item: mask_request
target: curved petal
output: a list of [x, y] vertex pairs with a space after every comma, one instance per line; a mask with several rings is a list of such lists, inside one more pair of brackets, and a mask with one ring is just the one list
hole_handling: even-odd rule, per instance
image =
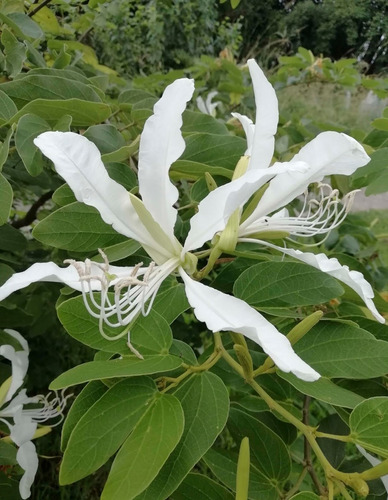
[[[224, 229], [229, 218], [237, 208], [241, 207], [250, 197], [254, 193], [272, 177], [284, 172], [289, 166], [282, 164], [275, 164], [269, 169], [261, 169], [249, 171], [241, 177], [210, 192], [199, 204], [197, 213], [190, 220], [191, 227], [184, 246], [184, 251], [189, 251], [200, 247], [207, 241], [213, 237], [215, 233]], [[292, 171], [305, 170], [306, 165], [300, 162], [291, 165]]]
[[327, 175], [337, 174], [350, 175], [358, 168], [368, 163], [370, 159], [361, 145], [352, 138], [345, 134], [334, 132], [323, 132], [301, 149], [288, 165], [298, 162], [304, 162], [310, 166], [305, 172], [296, 173], [287, 171], [273, 179], [254, 211], [241, 226], [244, 230], [255, 220], [283, 207], [306, 190], [310, 183], [321, 181]]
[[11, 384], [3, 401], [0, 401], [0, 404], [8, 402], [12, 398], [15, 393], [21, 386], [23, 384], [24, 378], [27, 372], [29, 362], [28, 357], [29, 352], [27, 346], [27, 350], [15, 351], [14, 347], [10, 345], [2, 345], [0, 348], [0, 355], [12, 362], [12, 375]]
[[20, 495], [23, 500], [29, 498], [31, 494], [31, 487], [34, 481], [35, 477], [38, 467], [38, 458], [35, 446], [31, 441], [29, 441], [20, 446], [16, 456], [17, 461], [21, 468], [25, 471], [19, 483], [19, 489]]
[[180, 268], [180, 274], [185, 284], [187, 298], [198, 320], [203, 321], [211, 331], [216, 332], [225, 330], [240, 333], [259, 344], [281, 370], [287, 372], [291, 372], [303, 380], [310, 381], [316, 380], [321, 376], [294, 352], [288, 339], [282, 334], [258, 312], [242, 300], [223, 293], [193, 280]]
[[271, 170], [248, 172], [243, 176], [210, 192], [198, 205], [198, 212], [190, 219], [190, 229], [183, 250], [188, 251], [201, 247], [204, 243], [212, 238], [215, 233], [224, 229], [229, 218], [235, 210], [244, 204], [254, 192], [258, 189], [276, 173]]
[[253, 85], [256, 107], [256, 119], [251, 154], [251, 158], [248, 169], [261, 169], [266, 168], [270, 165], [274, 151], [274, 143], [275, 145], [274, 135], [276, 134], [279, 114], [278, 109], [278, 103], [275, 91], [254, 59], [249, 59], [248, 65]]
[[253, 136], [254, 138], [255, 126], [251, 119], [244, 115], [240, 115], [242, 114], [235, 112], [231, 114], [233, 115], [232, 116], [239, 120], [244, 130], [246, 136], [247, 142], [247, 149], [245, 152], [245, 156], [251, 156], [252, 154]]
[[14, 424], [11, 428], [10, 437], [15, 444], [21, 446], [32, 439], [36, 431], [37, 427], [37, 423], [32, 420], [29, 416], [23, 414], [22, 406], [20, 406], [17, 412], [13, 416]]
[[173, 206], [178, 198], [178, 190], [169, 180], [169, 169], [172, 163], [181, 156], [185, 148], [185, 142], [181, 134], [182, 114], [186, 107], [186, 103], [190, 100], [194, 91], [194, 84], [192, 80], [185, 78], [177, 80], [166, 88], [161, 99], [154, 105], [154, 114], [146, 122], [140, 140], [138, 169], [139, 189], [144, 205], [165, 232], [173, 239], [174, 235], [174, 228], [177, 212]]
[[117, 232], [155, 249], [162, 254], [166, 253], [160, 244], [144, 227], [130, 199], [129, 194], [125, 188], [109, 177], [101, 158], [100, 152], [95, 145], [85, 137], [71, 132], [45, 132], [34, 139], [35, 145], [53, 162], [57, 172], [63, 177], [73, 191], [78, 201], [94, 207], [98, 210], [103, 220], [114, 228]]
[[336, 258], [330, 258], [322, 253], [318, 254], [314, 254], [310, 252], [302, 252], [298, 250], [276, 246], [266, 241], [257, 240], [246, 238], [242, 238], [238, 241], [255, 243], [275, 249], [285, 254], [297, 259], [322, 271], [343, 282], [357, 293], [365, 303], [366, 306], [377, 320], [381, 323], [385, 323], [385, 319], [377, 310], [373, 302], [374, 294], [372, 287], [365, 279], [363, 275], [359, 271], [350, 270], [348, 266], [340, 264]]
[[[356, 446], [360, 453], [368, 460], [370, 464], [374, 467], [380, 464], [382, 461], [375, 457], [369, 453], [362, 447], [360, 445], [356, 444]], [[388, 474], [383, 476], [379, 478], [382, 482], [384, 486], [387, 493], [388, 493]]]

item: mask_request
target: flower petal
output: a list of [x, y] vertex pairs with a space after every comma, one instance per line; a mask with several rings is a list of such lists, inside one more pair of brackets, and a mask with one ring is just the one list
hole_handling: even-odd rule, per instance
[[225, 330], [240, 333], [259, 344], [281, 370], [287, 372], [291, 372], [303, 380], [310, 381], [316, 380], [321, 376], [294, 352], [288, 339], [282, 334], [258, 312], [242, 300], [223, 293], [193, 280], [180, 268], [180, 274], [185, 284], [187, 297], [190, 304], [194, 309], [194, 313], [199, 320], [205, 322], [208, 328], [214, 332]]
[[[3, 401], [0, 401], [0, 404], [8, 402], [13, 396], [23, 383], [25, 376], [27, 372], [29, 362], [28, 357], [29, 354], [28, 345], [26, 350], [15, 351], [14, 347], [10, 345], [2, 345], [0, 348], [0, 355], [12, 362], [12, 375], [11, 384]], [[10, 329], [5, 331], [9, 333]]]
[[[14, 443], [20, 446], [32, 439], [36, 431], [37, 423], [32, 420], [29, 416], [23, 414], [22, 406], [19, 406], [18, 410], [13, 414], [14, 424], [11, 428], [10, 437]], [[26, 404], [29, 399], [26, 395]]]
[[374, 294], [372, 287], [365, 279], [361, 272], [350, 270], [348, 266], [340, 264], [337, 258], [330, 258], [323, 253], [315, 254], [308, 252], [303, 252], [293, 249], [280, 247], [272, 244], [267, 241], [256, 240], [248, 238], [240, 238], [239, 241], [255, 243], [275, 249], [285, 254], [297, 259], [322, 271], [343, 282], [357, 293], [362, 299], [377, 321], [381, 323], [385, 323], [385, 319], [377, 310], [373, 302]]
[[169, 169], [172, 163], [181, 156], [185, 148], [185, 142], [181, 134], [182, 114], [186, 107], [186, 103], [190, 100], [194, 91], [194, 84], [192, 80], [185, 78], [177, 80], [166, 88], [162, 97], [154, 106], [154, 114], [146, 121], [140, 142], [138, 167], [139, 189], [144, 205], [154, 218], [172, 240], [174, 236], [174, 228], [177, 212], [173, 206], [178, 198], [178, 190], [169, 180]]
[[70, 132], [45, 132], [34, 139], [35, 145], [53, 162], [57, 172], [63, 177], [73, 191], [78, 201], [94, 207], [98, 210], [103, 220], [118, 232], [164, 254], [165, 251], [158, 241], [145, 229], [136, 211], [131, 202], [129, 194], [125, 188], [109, 177], [101, 158], [100, 153], [95, 144], [81, 135]]
[[253, 136], [254, 138], [255, 126], [251, 119], [244, 115], [240, 115], [242, 114], [235, 112], [231, 115], [236, 118], [237, 118], [240, 122], [244, 130], [246, 136], [247, 142], [247, 150], [245, 151], [245, 155], [247, 156], [251, 156], [252, 154]]
[[274, 143], [275, 145], [274, 135], [276, 134], [279, 114], [278, 109], [278, 103], [275, 91], [254, 59], [249, 59], [248, 65], [253, 85], [256, 107], [256, 120], [250, 160], [248, 169], [261, 169], [266, 168], [270, 165], [274, 151]]
[[358, 168], [366, 164], [370, 159], [361, 145], [355, 140], [345, 134], [334, 132], [323, 132], [301, 149], [299, 153], [288, 163], [289, 167], [296, 162], [304, 162], [310, 166], [306, 171], [297, 173], [286, 171], [272, 180], [255, 210], [241, 226], [244, 231], [252, 222], [285, 206], [296, 197], [302, 194], [307, 188], [310, 183], [321, 181], [325, 176], [335, 174], [350, 175]]
[[29, 498], [31, 494], [31, 487], [34, 481], [35, 477], [38, 467], [38, 458], [35, 446], [30, 440], [21, 446], [18, 451], [16, 457], [18, 463], [25, 471], [19, 483], [19, 490], [22, 500]]
[[[204, 243], [212, 238], [216, 232], [223, 230], [227, 223], [229, 218], [237, 208], [241, 207], [250, 197], [254, 193], [272, 177], [276, 175], [284, 172], [287, 167], [283, 164], [275, 164], [269, 169], [261, 169], [249, 171], [241, 177], [210, 192], [199, 204], [197, 213], [190, 220], [191, 227], [184, 246], [184, 251], [189, 251], [201, 247]], [[304, 163], [299, 162], [292, 165], [292, 170], [295, 171], [303, 170], [307, 167]]]

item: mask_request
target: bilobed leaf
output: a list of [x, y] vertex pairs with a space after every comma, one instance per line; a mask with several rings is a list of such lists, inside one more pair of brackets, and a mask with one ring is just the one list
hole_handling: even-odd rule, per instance
[[75, 202], [67, 205], [59, 209], [41, 221], [34, 229], [33, 233], [35, 238], [40, 241], [51, 246], [68, 250], [74, 250], [80, 252], [86, 252], [125, 241], [126, 237], [118, 233], [109, 225], [102, 220], [98, 211], [94, 208], [79, 202]]
[[208, 500], [233, 500], [234, 498], [230, 491], [228, 491], [225, 487], [204, 475], [195, 473], [190, 473], [171, 496], [171, 500], [191, 500], [195, 499]]
[[12, 125], [14, 126], [10, 127], [4, 140], [2, 144], [0, 144], [0, 171], [1, 171], [8, 157], [10, 142], [12, 136], [16, 125]]
[[7, 15], [7, 20], [3, 19], [12, 29], [18, 28], [18, 33], [14, 32], [23, 39], [28, 38], [32, 40], [38, 39], [44, 36], [43, 32], [39, 25], [27, 15], [23, 13], [19, 12], [12, 12]]
[[11, 78], [20, 73], [23, 66], [23, 62], [26, 60], [27, 54], [26, 56], [27, 49], [25, 45], [17, 40], [17, 39], [7, 28], [3, 28], [1, 38], [1, 42], [4, 47], [5, 63], [5, 69]]
[[[127, 345], [127, 335], [118, 340], [110, 341], [101, 336], [98, 325], [98, 319], [91, 317], [84, 305], [83, 299], [79, 296], [61, 303], [57, 310], [59, 319], [69, 334], [79, 341], [95, 349], [113, 353], [117, 353], [125, 355], [131, 354]], [[142, 355], [149, 354], [167, 354], [172, 342], [172, 335], [171, 330], [166, 320], [153, 308], [149, 315], [138, 317], [131, 329], [131, 342], [134, 346]], [[106, 325], [103, 329], [107, 335], [114, 336], [118, 334], [117, 328], [112, 328]]]
[[[104, 247], [102, 249], [106, 255], [110, 263], [116, 262], [136, 253], [142, 247], [137, 241], [130, 239], [126, 239], [128, 240], [117, 244]], [[91, 259], [97, 262], [102, 262], [102, 258], [100, 254], [96, 255]]]
[[15, 114], [9, 122], [15, 123], [24, 115], [30, 113], [35, 114], [46, 120], [52, 126], [65, 115], [71, 115], [73, 120], [72, 124], [76, 127], [80, 127], [87, 126], [102, 122], [110, 116], [111, 112], [111, 108], [106, 103], [89, 101], [75, 98], [57, 100], [53, 99], [36, 99], [28, 103]]
[[52, 199], [58, 206], [62, 207], [71, 203], [73, 203], [77, 201], [73, 192], [70, 187], [66, 184], [64, 184], [57, 188], [52, 197]]
[[295, 351], [305, 361], [319, 372], [322, 376], [330, 378], [365, 379], [381, 376], [387, 374], [388, 358], [388, 342], [376, 340], [372, 334], [348, 323], [332, 321], [325, 321], [317, 324], [299, 341], [294, 346]]
[[286, 481], [291, 471], [291, 463], [289, 454], [286, 446], [282, 440], [271, 430], [261, 422], [244, 412], [236, 409], [232, 408], [230, 412], [228, 423], [228, 427], [238, 443], [245, 437], [249, 438], [251, 454], [251, 460], [254, 466], [265, 476], [271, 481], [281, 484]]
[[[236, 488], [236, 478], [238, 454], [235, 452], [224, 450], [220, 450], [212, 448], [204, 455], [203, 460], [212, 472], [221, 482], [234, 491]], [[251, 462], [250, 470], [249, 487], [248, 500], [278, 500], [279, 493], [274, 483], [261, 473]]]
[[27, 245], [27, 241], [22, 232], [14, 228], [10, 224], [5, 224], [0, 227], [0, 250], [8, 251], [13, 252], [19, 253], [24, 251]]
[[84, 414], [74, 428], [72, 432], [65, 451], [60, 471], [60, 484], [70, 484], [92, 473], [107, 461], [118, 449], [126, 439], [144, 413], [157, 392], [155, 383], [149, 377], [139, 377], [141, 378], [120, 381], [104, 393]]
[[374, 397], [361, 402], [353, 411], [350, 416], [349, 423], [352, 438], [360, 445], [368, 450], [378, 454], [385, 458], [388, 458], [388, 397]]
[[148, 486], [158, 473], [170, 454], [174, 449], [181, 438], [184, 426], [184, 414], [179, 400], [172, 395], [162, 394], [154, 400], [140, 420], [118, 453], [114, 461], [106, 484], [101, 497], [102, 500], [115, 500], [119, 498], [130, 500], [134, 498]]
[[337, 406], [347, 408], [353, 408], [363, 400], [363, 398], [357, 394], [352, 392], [337, 385], [327, 378], [323, 377], [314, 382], [307, 382], [303, 381], [292, 374], [278, 371], [279, 376], [286, 380], [301, 392], [304, 394], [311, 396], [321, 401]]
[[8, 220], [13, 199], [13, 191], [11, 186], [4, 176], [0, 173], [0, 226], [6, 223]]
[[336, 280], [325, 273], [305, 264], [293, 262], [264, 262], [250, 267], [240, 275], [234, 286], [234, 295], [252, 305], [259, 307], [277, 307], [298, 306], [321, 304], [341, 295], [343, 290]]
[[216, 166], [228, 169], [234, 169], [240, 157], [244, 154], [246, 147], [246, 142], [244, 139], [226, 134], [222, 135], [202, 133], [196, 133], [186, 137], [186, 148], [180, 160], [187, 160], [204, 164], [211, 166]]
[[8, 97], [6, 93], [2, 91], [0, 91], [0, 125], [7, 122], [17, 111], [16, 105], [15, 104], [12, 100], [12, 99]]
[[201, 133], [206, 133], [220, 135], [230, 134], [226, 126], [223, 122], [216, 119], [212, 116], [203, 113], [186, 110], [183, 114], [183, 125], [181, 130], [183, 134], [190, 134], [198, 132]]
[[209, 165], [195, 161], [179, 159], [171, 166], [170, 173], [170, 177], [180, 179], [181, 177], [192, 180], [196, 180], [204, 176], [206, 172], [207, 172], [213, 176], [222, 176], [231, 179], [234, 172], [231, 169], [219, 166], [215, 166]]
[[35, 176], [39, 174], [43, 169], [42, 152], [34, 145], [33, 140], [41, 133], [51, 129], [50, 128], [49, 124], [44, 120], [38, 116], [31, 114], [23, 115], [18, 123], [15, 138], [15, 144], [17, 151], [30, 175]]
[[180, 402], [184, 411], [185, 425], [182, 438], [155, 479], [143, 493], [139, 495], [138, 500], [163, 500], [171, 494], [210, 447], [225, 425], [229, 407], [229, 398], [227, 390], [222, 381], [214, 374], [207, 372], [191, 377], [179, 385], [173, 394]]
[[161, 291], [156, 297], [153, 306], [153, 310], [155, 310], [170, 324], [183, 312], [187, 310], [190, 306], [187, 299], [184, 286], [185, 285], [176, 283], [176, 284], [167, 290], [163, 292]]
[[61, 451], [65, 450], [71, 434], [73, 430], [83, 416], [90, 408], [108, 389], [106, 385], [99, 381], [92, 381], [86, 385], [77, 397], [68, 412], [62, 428], [61, 441]]
[[90, 127], [85, 131], [84, 136], [93, 142], [98, 148], [101, 154], [111, 153], [119, 149], [125, 145], [125, 141], [123, 137], [117, 129], [117, 128], [112, 125], [104, 124], [99, 125], [94, 125]]
[[105, 361], [94, 361], [82, 364], [75, 367], [62, 374], [53, 381], [50, 385], [51, 389], [56, 390], [80, 384], [94, 380], [100, 380], [125, 377], [134, 377], [171, 371], [179, 367], [182, 363], [180, 359], [171, 355], [146, 355], [143, 360], [136, 357], [130, 357]]

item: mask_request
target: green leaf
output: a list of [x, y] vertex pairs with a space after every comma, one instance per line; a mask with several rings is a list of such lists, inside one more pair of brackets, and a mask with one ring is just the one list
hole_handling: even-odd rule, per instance
[[119, 448], [124, 442], [139, 420], [157, 393], [156, 385], [149, 377], [141, 377], [136, 379], [123, 380], [117, 383], [102, 395], [83, 415], [72, 431], [61, 465], [59, 481], [61, 485], [69, 484], [85, 477], [95, 471], [109, 459]]
[[73, 192], [70, 187], [66, 184], [64, 184], [57, 188], [52, 197], [52, 199], [55, 203], [61, 207], [65, 206], [71, 203], [73, 203], [77, 201]]
[[190, 365], [198, 365], [198, 362], [194, 352], [190, 346], [184, 342], [174, 338], [169, 353], [179, 357], [181, 359], [186, 363]]
[[303, 381], [292, 374], [278, 371], [279, 376], [291, 384], [302, 393], [313, 397], [321, 401], [337, 406], [347, 408], [353, 408], [364, 399], [360, 396], [335, 384], [329, 379], [322, 377], [314, 382], [307, 382]]
[[42, 154], [38, 148], [34, 145], [33, 140], [41, 133], [50, 130], [50, 127], [47, 122], [38, 116], [31, 114], [23, 115], [18, 123], [15, 138], [15, 144], [17, 151], [23, 162], [29, 174], [33, 176], [39, 175], [42, 172], [43, 168]]
[[19, 253], [25, 250], [27, 245], [27, 241], [23, 234], [18, 230], [9, 225], [4, 225], [0, 227], [0, 250], [15, 252]]
[[[1, 42], [4, 46], [5, 64], [5, 69], [9, 76], [13, 77], [21, 72], [23, 64], [26, 59], [27, 55], [26, 54], [27, 50], [25, 45], [17, 40], [15, 36], [6, 28], [3, 28], [1, 38]], [[1, 18], [1, 12], [0, 15]]]
[[85, 131], [84, 136], [93, 142], [98, 148], [102, 154], [111, 153], [119, 149], [125, 145], [125, 141], [123, 137], [117, 129], [117, 128], [112, 125], [104, 124], [99, 125], [95, 125], [90, 127]]
[[183, 124], [181, 129], [183, 134], [191, 134], [195, 132], [222, 135], [230, 135], [225, 123], [214, 118], [213, 116], [207, 115], [203, 113], [186, 110], [183, 114]]
[[234, 169], [239, 159], [244, 153], [246, 149], [246, 141], [239, 137], [228, 135], [221, 135], [201, 133], [196, 133], [186, 137], [186, 148], [180, 160], [187, 160], [212, 166], [222, 167], [228, 169]]
[[227, 168], [216, 166], [211, 166], [204, 163], [201, 163], [189, 160], [177, 160], [172, 166], [170, 170], [171, 177], [175, 179], [180, 179], [181, 177], [192, 180], [196, 180], [204, 176], [206, 172], [210, 173], [213, 176], [222, 176], [231, 179], [233, 174], [232, 170]]
[[14, 103], [7, 95], [4, 91], [0, 91], [0, 125], [1, 125], [7, 122], [17, 111], [16, 105]]
[[[221, 482], [234, 491], [236, 488], [236, 476], [238, 455], [234, 452], [212, 448], [204, 455], [203, 460], [213, 473]], [[251, 462], [249, 482], [249, 500], [279, 500], [279, 492], [274, 484], [257, 469]]]
[[225, 425], [229, 408], [229, 398], [227, 389], [221, 380], [215, 375], [208, 372], [194, 375], [179, 385], [173, 394], [180, 401], [184, 412], [185, 420], [184, 432], [180, 441], [155, 479], [145, 491], [139, 496], [138, 500], [165, 500], [178, 486], [195, 465], [211, 446]]
[[233, 289], [234, 295], [252, 305], [259, 307], [276, 307], [312, 305], [324, 303], [342, 294], [343, 289], [334, 278], [325, 273], [305, 264], [293, 262], [265, 262], [252, 266], [244, 271], [236, 281]]
[[136, 377], [142, 375], [154, 374], [174, 370], [181, 365], [181, 360], [175, 356], [167, 355], [146, 355], [143, 360], [136, 357], [130, 357], [105, 361], [94, 361], [82, 364], [75, 367], [62, 374], [53, 381], [50, 385], [50, 389], [56, 390], [80, 384], [94, 380], [101, 380], [113, 378], [128, 377]]
[[388, 190], [388, 148], [383, 148], [376, 151], [371, 154], [371, 161], [365, 166], [357, 170], [352, 176], [352, 187], [358, 188], [366, 186], [366, 195], [378, 194]]
[[137, 424], [135, 428], [122, 447], [114, 460], [109, 476], [101, 497], [102, 500], [114, 500], [120, 498], [130, 500], [134, 498], [148, 486], [158, 473], [165, 462], [180, 440], [184, 426], [184, 414], [179, 400], [171, 395], [161, 394], [153, 403]]
[[87, 384], [82, 390], [73, 403], [66, 417], [66, 419], [63, 425], [61, 437], [61, 449], [63, 452], [66, 448], [71, 434], [74, 429], [80, 420], [93, 404], [97, 402], [108, 389], [106, 385], [99, 381], [94, 381]]
[[72, 80], [57, 76], [34, 74], [27, 74], [27, 76], [0, 85], [0, 90], [4, 91], [15, 103], [19, 110], [32, 101], [39, 99], [50, 100], [55, 100], [78, 99], [83, 101], [87, 101], [101, 103], [101, 99], [91, 86], [87, 85], [76, 80]]
[[15, 123], [24, 115], [30, 113], [35, 114], [46, 120], [51, 125], [55, 125], [55, 123], [65, 115], [71, 115], [73, 120], [72, 124], [76, 127], [83, 127], [99, 123], [107, 119], [111, 113], [111, 109], [108, 105], [101, 102], [92, 102], [74, 98], [63, 100], [36, 99], [23, 107], [9, 122]]
[[9, 216], [12, 205], [13, 197], [13, 191], [11, 186], [4, 176], [0, 173], [0, 226], [4, 224], [8, 221]]
[[378, 118], [373, 121], [372, 121], [371, 125], [375, 128], [379, 130], [386, 131], [388, 131], [388, 118]]
[[33, 233], [35, 238], [45, 244], [58, 248], [80, 252], [86, 252], [125, 241], [127, 238], [119, 234], [109, 225], [102, 220], [100, 214], [95, 208], [76, 201], [59, 209], [44, 219], [34, 228]]
[[131, 169], [128, 164], [121, 163], [117, 162], [104, 163], [109, 175], [109, 176], [117, 182], [124, 186], [130, 192], [134, 187], [138, 185], [138, 181], [135, 173]]
[[260, 421], [242, 411], [232, 408], [230, 412], [228, 423], [228, 428], [238, 443], [245, 437], [249, 438], [251, 454], [251, 461], [255, 467], [271, 481], [279, 485], [286, 481], [290, 474], [291, 470], [291, 462], [287, 447], [281, 439], [271, 430]]
[[16, 455], [17, 451], [16, 447], [10, 444], [3, 441], [0, 441], [0, 466], [12, 465], [16, 465], [17, 464]]
[[204, 475], [195, 473], [190, 473], [171, 496], [171, 500], [191, 500], [195, 499], [202, 500], [233, 500], [234, 498], [232, 494], [228, 490], [218, 483]]
[[55, 124], [52, 129], [56, 131], [69, 132], [70, 128], [72, 123], [72, 116], [68, 115], [63, 115]]
[[387, 374], [388, 358], [388, 342], [377, 340], [369, 332], [348, 323], [331, 321], [317, 323], [301, 340], [294, 345], [295, 352], [305, 361], [316, 369], [322, 376], [330, 378], [365, 379], [381, 376]]
[[16, 125], [12, 125], [14, 126], [10, 127], [4, 140], [2, 144], [0, 144], [0, 171], [1, 171], [8, 157], [10, 142], [12, 136]]
[[359, 444], [368, 450], [378, 454], [385, 458], [388, 458], [388, 397], [375, 397], [366, 400], [359, 404], [353, 411], [350, 416], [349, 423], [352, 438]]
[[[119, 353], [125, 355], [130, 353], [127, 343], [127, 335], [118, 340], [110, 341], [100, 335], [98, 323], [98, 319], [91, 317], [85, 307], [82, 297], [78, 296], [61, 303], [57, 310], [59, 319], [68, 333], [77, 340], [95, 349], [113, 353]], [[131, 329], [131, 343], [143, 354], [154, 353], [167, 354], [172, 342], [172, 335], [170, 327], [164, 318], [160, 316], [156, 310], [152, 309], [149, 315], [138, 317]], [[117, 329], [106, 326], [104, 328], [106, 334], [114, 336], [118, 334]]]
[[[131, 239], [127, 239], [127, 241], [106, 247], [103, 247], [102, 249], [106, 255], [110, 263], [116, 262], [134, 254], [142, 247], [137, 241]], [[99, 254], [93, 257], [92, 260], [98, 262], [103, 262], [102, 256]]]
[[182, 312], [187, 310], [190, 306], [187, 299], [184, 285], [175, 282], [175, 285], [163, 292], [158, 293], [153, 304], [153, 310], [157, 311], [170, 325]]
[[45, 35], [39, 25], [27, 15], [23, 13], [17, 12], [12, 12], [7, 15], [7, 20], [3, 19], [6, 17], [1, 16], [3, 21], [10, 26], [14, 30], [16, 35], [23, 39], [27, 38], [33, 40], [39, 39]]
[[290, 500], [318, 500], [321, 498], [312, 492], [304, 491], [305, 492], [301, 492], [291, 497]]

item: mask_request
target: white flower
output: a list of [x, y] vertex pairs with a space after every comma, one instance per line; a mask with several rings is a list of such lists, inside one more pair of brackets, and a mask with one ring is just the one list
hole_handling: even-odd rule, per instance
[[217, 91], [213, 91], [208, 94], [206, 101], [200, 96], [197, 97], [196, 102], [198, 108], [202, 113], [207, 114], [213, 116], [216, 114], [215, 110], [219, 104], [219, 102], [212, 102], [213, 98], [219, 93]]
[[[22, 384], [28, 368], [28, 357], [29, 351], [27, 342], [19, 333], [13, 330], [4, 331], [18, 342], [23, 349], [17, 351], [12, 345], [0, 345], [0, 355], [12, 362], [12, 376], [0, 386], [0, 421], [8, 426], [10, 433], [10, 439], [19, 447], [16, 457], [17, 462], [24, 471], [23, 475], [19, 483], [19, 492], [23, 499], [29, 498], [31, 486], [34, 480], [38, 466], [38, 458], [35, 447], [31, 440], [36, 432], [38, 423], [42, 423], [50, 419], [59, 417], [55, 425], [62, 421], [62, 413], [67, 397], [58, 397], [57, 393], [53, 398], [41, 395], [29, 398], [23, 388], [15, 397], [16, 392]], [[25, 408], [25, 405], [34, 404], [35, 408]]]
[[[271, 169], [251, 170], [238, 179], [213, 191], [200, 203], [198, 213], [192, 218], [190, 231], [183, 248], [173, 233], [178, 210], [174, 206], [178, 198], [178, 190], [170, 181], [168, 172], [171, 164], [179, 158], [186, 146], [181, 134], [182, 114], [194, 90], [193, 81], [181, 78], [167, 87], [162, 97], [155, 105], [153, 115], [147, 120], [141, 137], [139, 155], [139, 190], [142, 200], [128, 193], [124, 188], [109, 177], [95, 145], [82, 136], [72, 133], [50, 132], [41, 134], [34, 142], [44, 154], [53, 161], [57, 171], [67, 182], [78, 200], [96, 208], [105, 222], [112, 225], [116, 231], [141, 243], [155, 263], [146, 268], [141, 266], [129, 267], [111, 266], [106, 259], [102, 265], [88, 260], [83, 263], [71, 261], [69, 267], [61, 268], [53, 263], [37, 263], [24, 272], [13, 275], [0, 289], [0, 300], [17, 290], [37, 281], [61, 282], [82, 292], [85, 304], [91, 314], [99, 319], [100, 331], [105, 337], [104, 324], [125, 327], [114, 339], [129, 334], [130, 323], [141, 313], [147, 313], [162, 282], [170, 273], [179, 274], [184, 282], [187, 296], [196, 316], [214, 332], [222, 330], [238, 332], [258, 343], [282, 371], [293, 373], [304, 380], [313, 381], [320, 375], [296, 355], [287, 338], [258, 312], [243, 301], [197, 282], [190, 277], [196, 270], [197, 257], [191, 251], [200, 248], [218, 232], [224, 229], [230, 216], [250, 198], [259, 188], [276, 175], [288, 169], [297, 172], [306, 168], [305, 162], [297, 162], [290, 166], [275, 165]], [[107, 294], [110, 287], [114, 292], [114, 300]], [[93, 291], [101, 291], [99, 296]], [[128, 337], [128, 346], [132, 348]]]
[[[304, 253], [300, 251], [276, 246], [263, 240], [273, 234], [303, 237], [327, 234], [341, 223], [349, 211], [355, 192], [348, 193], [341, 202], [338, 196], [338, 191], [321, 183], [325, 176], [335, 174], [350, 175], [358, 168], [366, 164], [370, 160], [361, 145], [347, 134], [332, 132], [323, 132], [301, 149], [288, 164], [289, 168], [272, 179], [263, 195], [250, 215], [240, 220], [238, 231], [238, 241], [258, 244], [273, 248], [329, 274], [352, 288], [364, 301], [369, 310], [379, 322], [384, 323], [385, 319], [379, 314], [372, 300], [374, 296], [372, 288], [360, 272], [350, 270], [347, 266], [343, 266], [334, 258], [329, 258], [324, 254]], [[247, 137], [248, 147], [245, 154], [249, 157], [247, 164], [248, 171], [261, 171], [269, 167], [274, 151], [274, 135], [276, 131], [278, 119], [278, 105], [275, 92], [263, 73], [254, 60], [249, 60], [248, 64], [254, 88], [256, 107], [256, 125], [246, 116], [234, 114], [241, 122]], [[285, 206], [300, 195], [304, 195], [304, 203], [301, 212], [295, 216], [290, 216]], [[312, 183], [318, 183], [319, 194], [318, 199], [312, 198], [307, 194], [307, 188]], [[308, 166], [305, 170], [295, 171], [290, 167], [303, 161]]]

